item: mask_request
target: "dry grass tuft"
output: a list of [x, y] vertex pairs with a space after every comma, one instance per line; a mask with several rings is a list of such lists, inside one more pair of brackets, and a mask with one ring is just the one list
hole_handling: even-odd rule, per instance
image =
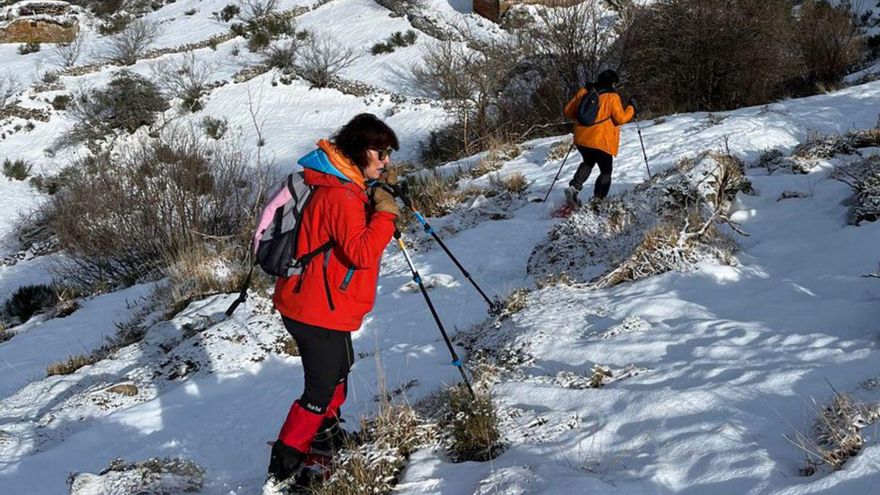
[[566, 139], [555, 143], [552, 145], [546, 157], [545, 161], [547, 162], [559, 160], [564, 159], [567, 154], [572, 147], [572, 143], [570, 139]]
[[817, 469], [826, 464], [833, 470], [841, 469], [848, 460], [859, 453], [864, 444], [864, 439], [861, 433], [862, 429], [880, 419], [880, 407], [861, 404], [849, 395], [836, 393], [834, 399], [826, 407], [821, 407], [813, 399], [813, 404], [817, 411], [817, 417], [809, 434], [795, 433], [794, 438], [786, 437], [806, 454], [807, 459], [800, 471], [802, 475], [809, 476], [815, 473]]
[[99, 361], [95, 354], [90, 355], [82, 355], [72, 356], [66, 360], [54, 363], [47, 367], [47, 376], [72, 374], [84, 366], [94, 364]]
[[385, 493], [390, 493], [408, 457], [416, 448], [430, 440], [433, 434], [432, 428], [421, 420], [413, 409], [406, 405], [391, 405], [385, 402], [378, 416], [369, 421], [363, 422], [358, 444], [347, 445], [333, 460], [333, 475], [325, 482], [311, 489], [309, 493], [313, 495], [355, 495]]
[[507, 318], [525, 309], [527, 305], [529, 294], [529, 290], [524, 288], [517, 288], [510, 292], [510, 293], [502, 303], [501, 319]]
[[492, 188], [501, 191], [506, 191], [514, 195], [521, 195], [528, 189], [529, 183], [523, 174], [519, 172], [515, 172], [499, 179], [497, 176], [490, 176], [490, 183]]
[[498, 428], [498, 418], [490, 396], [481, 388], [476, 389], [476, 398], [472, 397], [465, 386], [459, 385], [448, 390], [448, 411], [440, 425], [449, 429], [450, 437], [450, 453], [455, 461], [486, 461], [494, 458], [501, 453], [500, 434]]

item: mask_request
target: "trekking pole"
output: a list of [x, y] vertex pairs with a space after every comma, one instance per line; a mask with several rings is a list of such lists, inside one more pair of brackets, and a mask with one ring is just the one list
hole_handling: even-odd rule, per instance
[[575, 145], [573, 141], [570, 146], [560, 167], [554, 179], [543, 200], [539, 202], [546, 202], [553, 188], [561, 173], [569, 155], [570, 155]]
[[420, 275], [416, 269], [402, 239], [401, 233], [396, 229], [394, 235], [412, 273], [413, 281], [417, 283], [420, 290], [427, 304], [438, 327], [453, 360], [452, 363], [459, 371], [466, 386], [472, 397], [475, 398], [474, 392], [463, 368], [460, 360], [449, 338], [423, 283]]
[[644, 159], [649, 179], [651, 179], [651, 172], [648, 164], [648, 160], [642, 135], [638, 119], [636, 121], [637, 130], [640, 141]]
[[252, 276], [256, 263], [250, 266], [251, 267], [245, 280], [242, 285], [238, 298], [226, 309], [224, 319], [229, 318], [233, 314], [240, 304], [246, 301], [248, 297], [247, 291], [250, 285]]
[[490, 315], [500, 314], [501, 308], [500, 304], [490, 299], [453, 254], [420, 212], [415, 209], [409, 197], [408, 188], [407, 183], [402, 183], [391, 192], [396, 194], [401, 199], [405, 206], [411, 210], [418, 221], [423, 227], [425, 231], [432, 236], [457, 267], [478, 292], [489, 306], [489, 311]]

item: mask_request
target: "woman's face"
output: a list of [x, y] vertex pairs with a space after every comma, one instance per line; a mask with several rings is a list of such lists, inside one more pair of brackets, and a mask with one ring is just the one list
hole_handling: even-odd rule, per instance
[[381, 174], [384, 170], [386, 166], [390, 164], [391, 160], [391, 156], [392, 148], [378, 151], [371, 149], [367, 149], [367, 154], [368, 162], [366, 166], [363, 170], [363, 173], [366, 179], [371, 180], [378, 179]]

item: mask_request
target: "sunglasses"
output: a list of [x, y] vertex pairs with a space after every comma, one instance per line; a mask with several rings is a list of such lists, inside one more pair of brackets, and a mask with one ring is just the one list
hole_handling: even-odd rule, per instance
[[393, 151], [394, 150], [390, 147], [383, 150], [374, 150], [377, 154], [378, 160], [383, 162], [386, 158], [390, 158], [391, 155]]

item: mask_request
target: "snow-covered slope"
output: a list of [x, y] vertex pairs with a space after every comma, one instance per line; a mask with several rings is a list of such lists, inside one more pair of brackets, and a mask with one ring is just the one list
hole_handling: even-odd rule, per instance
[[[449, 275], [458, 283], [440, 283], [430, 294], [448, 330], [523, 353], [528, 359], [491, 388], [508, 450], [491, 462], [453, 464], [442, 451], [428, 449], [415, 453], [398, 486], [398, 493], [714, 493], [871, 494], [880, 486], [880, 451], [871, 428], [863, 451], [837, 472], [798, 477], [804, 455], [783, 437], [808, 429], [815, 414], [810, 398], [825, 404], [835, 389], [874, 403], [880, 401], [877, 330], [880, 281], [861, 275], [877, 270], [880, 222], [847, 225], [849, 187], [828, 177], [834, 167], [857, 157], [819, 159], [810, 174], [796, 175], [756, 168], [747, 171], [756, 194], [738, 196], [733, 217], [750, 236], [736, 238], [742, 249], [733, 265], [705, 263], [688, 273], [668, 273], [610, 289], [560, 285], [532, 291], [524, 309], [489, 332], [484, 304], [442, 251], [425, 242], [412, 255], [423, 275]], [[196, 302], [172, 320], [150, 328], [146, 340], [70, 375], [41, 378], [46, 364], [96, 348], [115, 321], [127, 320], [145, 286], [94, 298], [68, 318], [28, 322], [0, 347], [0, 493], [64, 494], [70, 472], [99, 472], [117, 456], [130, 461], [180, 455], [206, 468], [204, 494], [256, 494], [263, 480], [268, 454], [265, 441], [274, 438], [291, 401], [302, 392], [300, 360], [279, 352], [285, 332], [265, 299], [255, 296], [228, 321], [216, 323], [234, 294]], [[415, 153], [419, 139], [444, 122], [445, 112], [430, 103], [415, 102], [402, 74], [417, 58], [418, 45], [379, 57], [366, 55], [344, 75], [409, 97], [397, 104], [387, 96], [355, 97], [332, 89], [310, 90], [303, 82], [273, 85], [274, 72], [215, 89], [193, 121], [208, 115], [225, 117], [251, 141], [256, 137], [248, 110], [248, 92], [257, 103], [269, 154], [286, 166], [358, 111], [376, 112], [398, 131], [407, 158]], [[818, 133], [836, 135], [876, 125], [880, 86], [877, 81], [821, 96], [712, 115], [687, 113], [640, 124], [654, 174], [703, 151], [726, 149], [752, 163], [767, 149], [789, 152]], [[376, 307], [354, 338], [356, 357], [345, 416], [354, 419], [376, 413], [380, 381], [411, 404], [460, 379], [420, 295], [408, 289], [409, 272], [403, 256], [391, 245], [384, 257]], [[497, 221], [479, 213], [492, 202], [475, 202], [473, 216], [484, 219], [445, 237], [448, 245], [488, 292], [502, 296], [517, 287], [535, 287], [526, 269], [529, 256], [557, 222], [549, 206], [519, 201]], [[366, 0], [335, 0], [297, 18], [300, 27], [329, 31], [359, 47], [412, 26]], [[154, 13], [166, 26], [160, 46], [197, 42], [228, 29], [204, 18], [227, 2], [179, 0]], [[44, 174], [57, 170], [71, 156], [47, 157], [41, 151], [70, 123], [58, 114], [29, 132], [19, 131], [0, 142], [0, 156], [27, 158]], [[561, 161], [544, 159], [562, 136], [524, 143], [524, 152], [497, 172], [502, 177], [519, 171], [530, 180], [530, 193], [544, 193]], [[635, 124], [625, 125], [611, 195], [630, 190], [647, 178]], [[0, 178], [3, 217], [0, 234], [10, 234], [16, 211], [31, 209], [41, 198], [21, 183]], [[47, 262], [39, 258], [0, 268], [0, 294], [7, 295], [20, 285], [47, 280]], [[217, 63], [217, 79], [227, 79], [254, 59], [242, 46], [238, 57], [231, 54], [238, 39], [196, 52], [200, 59]], [[432, 1], [436, 16], [479, 25], [462, 2]], [[581, 386], [595, 363], [611, 367], [616, 379], [600, 390]], [[61, 79], [68, 88], [107, 81], [112, 68]], [[23, 56], [0, 51], [0, 60], [37, 62], [39, 54]], [[107, 391], [119, 384], [136, 386], [133, 396]], [[43, 93], [22, 105], [46, 108]], [[154, 59], [140, 61], [133, 69], [147, 74]], [[802, 197], [777, 201], [785, 190], [802, 192]], [[576, 159], [572, 154], [563, 181], [572, 175]], [[190, 22], [182, 12], [198, 8]], [[865, 157], [880, 149], [857, 150]], [[286, 9], [305, 2], [281, 2]], [[329, 14], [346, 22], [325, 22]], [[552, 201], [562, 196], [559, 182]]]

